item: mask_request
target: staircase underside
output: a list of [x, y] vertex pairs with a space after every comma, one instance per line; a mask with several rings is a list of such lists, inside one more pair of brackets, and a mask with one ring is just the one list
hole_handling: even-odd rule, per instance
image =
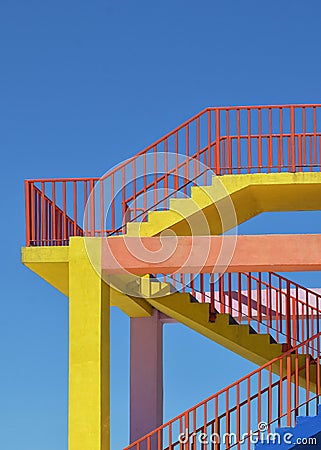
[[[28, 247], [22, 248], [22, 260], [23, 264], [50, 284], [66, 296], [69, 296], [69, 246], [55, 247]], [[131, 297], [120, 292], [119, 290], [110, 288], [110, 302], [111, 306], [117, 306], [130, 317], [148, 317], [152, 315], [152, 306], [143, 298], [137, 297], [137, 291], [133, 291], [133, 296]], [[71, 238], [83, 240], [83, 250], [86, 255], [86, 248], [84, 238]], [[99, 248], [101, 245], [101, 241], [99, 238], [95, 239]], [[133, 277], [129, 275], [129, 280], [124, 280], [124, 283], [133, 281]], [[134, 280], [138, 278], [136, 276]]]
[[191, 188], [191, 198], [175, 199], [170, 199], [170, 209], [165, 211], [153, 211], [149, 213], [147, 222], [132, 222], [127, 224], [127, 236], [155, 236], [168, 229], [172, 230], [178, 235], [197, 235], [220, 234], [227, 231], [244, 222], [264, 212], [299, 211], [321, 210], [321, 172], [301, 172], [296, 173], [249, 174], [243, 175], [227, 175], [213, 178], [211, 186], [197, 186]]
[[[255, 334], [250, 326], [245, 324], [236, 324], [229, 314], [218, 314], [214, 323], [209, 320], [209, 303], [197, 303], [189, 293], [171, 293], [171, 286], [167, 283], [161, 283], [147, 277], [142, 277], [140, 285], [131, 286], [133, 295], [126, 295], [111, 287], [110, 294], [110, 300], [111, 306], [117, 306], [130, 317], [146, 317], [151, 316], [153, 307], [158, 310], [206, 337], [260, 366], [282, 354], [283, 346], [274, 342], [268, 334]], [[68, 296], [69, 272], [69, 247], [36, 247], [23, 249], [22, 258], [24, 264], [64, 294]], [[311, 390], [315, 390], [316, 373], [310, 373]], [[86, 252], [84, 238], [78, 237], [73, 239], [82, 240], [84, 255]], [[157, 293], [159, 289], [165, 295], [158, 298]], [[275, 365], [274, 372], [279, 373], [279, 366]], [[137, 297], [139, 290], [145, 297]], [[99, 247], [101, 241], [97, 238], [95, 241]], [[132, 277], [128, 277], [127, 281], [132, 284]], [[305, 381], [303, 376], [301, 385], [304, 386]], [[302, 365], [306, 364], [303, 355]], [[146, 297], [146, 293], [151, 295]]]
[[147, 300], [154, 308], [201, 334], [232, 351], [259, 365], [261, 365], [279, 356], [282, 352], [282, 344], [272, 343], [270, 336], [267, 334], [258, 334], [252, 333], [250, 326], [246, 324], [241, 325], [234, 323], [229, 314], [218, 314], [214, 322], [209, 322], [209, 305], [205, 303], [192, 302], [190, 294], [185, 294], [177, 293], [165, 297], [161, 297]]
[[[167, 229], [171, 229], [181, 236], [193, 234], [219, 234], [263, 212], [278, 211], [321, 210], [321, 173], [312, 173], [288, 173], [237, 175], [214, 177], [213, 186], [192, 188], [192, 199], [172, 199], [170, 205], [172, 210], [151, 212], [148, 221], [140, 224], [132, 223], [127, 224], [128, 234], [132, 236], [155, 236]], [[190, 294], [172, 293], [166, 284], [142, 278], [141, 285], [135, 284], [132, 277], [124, 278], [124, 285], [131, 285], [131, 294], [126, 295], [111, 287], [110, 294], [111, 306], [117, 306], [131, 317], [144, 317], [151, 315], [154, 308], [203, 335], [260, 366], [282, 354], [282, 345], [273, 342], [268, 334], [254, 334], [249, 325], [235, 324], [228, 314], [219, 314], [214, 322], [209, 322], [209, 305], [192, 302]], [[69, 247], [31, 247], [23, 249], [22, 259], [24, 264], [66, 295], [68, 295], [69, 271]], [[220, 218], [222, 212], [226, 214], [223, 229]], [[142, 288], [150, 294], [138, 298]], [[162, 291], [164, 295], [157, 298], [153, 295], [158, 291]], [[97, 248], [101, 250], [101, 240], [96, 237]], [[209, 225], [205, 230], [204, 221]], [[84, 254], [86, 254], [86, 247], [84, 242]], [[236, 215], [232, 216], [235, 207]], [[313, 375], [310, 381], [313, 386]], [[79, 237], [70, 239], [85, 239]], [[274, 372], [279, 372], [277, 366]]]

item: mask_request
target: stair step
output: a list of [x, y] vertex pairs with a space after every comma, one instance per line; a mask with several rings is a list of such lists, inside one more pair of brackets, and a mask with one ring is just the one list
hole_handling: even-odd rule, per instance
[[[274, 436], [278, 436], [278, 440], [275, 444], [273, 441], [264, 440], [255, 445], [255, 450], [269, 450], [278, 449], [283, 450], [304, 448], [304, 444], [297, 444], [297, 438], [306, 438], [313, 437], [321, 433], [321, 409], [319, 404], [318, 406], [318, 414], [313, 416], [298, 416], [296, 419], [296, 423], [294, 427], [285, 427], [277, 428], [272, 432]], [[287, 443], [284, 439], [286, 437], [292, 441], [292, 444]], [[318, 442], [315, 448], [319, 448]], [[311, 446], [306, 446], [306, 448], [311, 448]]]

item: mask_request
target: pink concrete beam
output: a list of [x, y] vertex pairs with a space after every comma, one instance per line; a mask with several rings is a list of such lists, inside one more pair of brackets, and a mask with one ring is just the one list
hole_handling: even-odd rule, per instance
[[204, 236], [146, 237], [142, 238], [128, 237], [107, 238], [103, 241], [102, 262], [103, 269], [109, 273], [122, 273], [126, 271], [136, 274], [153, 273], [193, 273], [224, 272], [277, 271], [321, 271], [321, 235], [306, 235], [259, 235], [237, 236]]

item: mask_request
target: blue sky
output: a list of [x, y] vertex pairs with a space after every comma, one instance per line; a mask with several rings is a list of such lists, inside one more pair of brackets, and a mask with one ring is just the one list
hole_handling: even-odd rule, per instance
[[[99, 176], [115, 164], [132, 155], [206, 106], [247, 104], [304, 103], [321, 103], [320, 83], [321, 5], [319, 0], [221, 1], [213, 0], [113, 1], [76, 1], [2, 0], [0, 7], [0, 130], [2, 205], [0, 238], [3, 257], [1, 266], [0, 341], [1, 366], [0, 379], [0, 450], [58, 450], [67, 448], [67, 299], [20, 264], [20, 248], [24, 243], [24, 206], [23, 183], [24, 178]], [[165, 418], [170, 417], [248, 372], [253, 366], [214, 344], [179, 325], [167, 325], [165, 331]], [[127, 444], [128, 422], [128, 319], [121, 312], [112, 310], [112, 450], [118, 450]], [[241, 228], [241, 233], [290, 232], [320, 232], [320, 213], [260, 216]], [[298, 274], [291, 277], [312, 286], [319, 285], [319, 274]]]

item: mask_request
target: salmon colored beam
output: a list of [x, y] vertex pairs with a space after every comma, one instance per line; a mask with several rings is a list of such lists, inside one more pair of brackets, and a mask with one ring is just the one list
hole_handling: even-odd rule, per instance
[[289, 271], [321, 271], [321, 235], [312, 235], [256, 235], [234, 236], [204, 236], [149, 237], [138, 238], [134, 237], [111, 237], [103, 240], [102, 263], [102, 269], [110, 273], [122, 273], [126, 271], [136, 274], [153, 273], [194, 273], [199, 272], [204, 273], [229, 271], [227, 272], [276, 271], [280, 272]]

